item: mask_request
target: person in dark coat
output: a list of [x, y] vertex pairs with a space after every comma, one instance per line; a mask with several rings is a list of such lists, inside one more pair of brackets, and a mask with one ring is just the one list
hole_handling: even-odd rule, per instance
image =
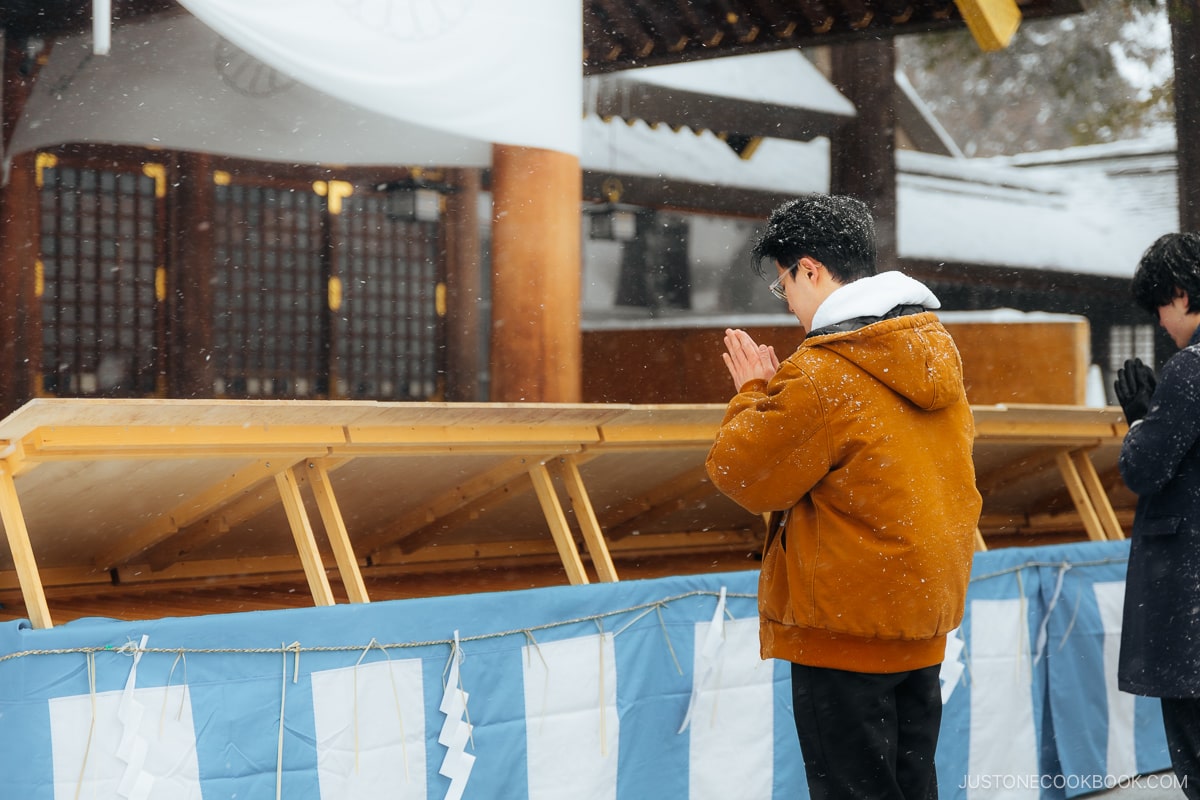
[[1161, 699], [1166, 736], [1174, 771], [1188, 799], [1200, 800], [1200, 233], [1162, 235], [1144, 254], [1133, 277], [1132, 288], [1135, 303], [1153, 314], [1180, 349], [1164, 363], [1158, 376], [1138, 360], [1129, 360], [1118, 372], [1115, 389], [1130, 427], [1123, 443], [1119, 464], [1123, 480], [1138, 496], [1128, 564], [1117, 684], [1122, 691]]

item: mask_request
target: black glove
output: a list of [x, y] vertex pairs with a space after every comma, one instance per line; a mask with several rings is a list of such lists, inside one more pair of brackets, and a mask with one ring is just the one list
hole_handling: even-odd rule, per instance
[[1128, 423], [1132, 423], [1143, 418], [1149, 409], [1152, 396], [1156, 387], [1156, 380], [1152, 370], [1138, 359], [1126, 360], [1123, 367], [1118, 370], [1117, 379], [1113, 385], [1118, 400], [1122, 407]]

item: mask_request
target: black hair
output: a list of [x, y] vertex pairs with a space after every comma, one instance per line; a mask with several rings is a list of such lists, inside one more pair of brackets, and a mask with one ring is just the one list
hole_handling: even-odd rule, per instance
[[1131, 282], [1131, 290], [1135, 304], [1155, 316], [1159, 308], [1170, 303], [1183, 292], [1188, 293], [1188, 313], [1200, 312], [1200, 233], [1173, 233], [1160, 236], [1143, 254]]
[[841, 284], [876, 274], [876, 250], [874, 224], [870, 210], [865, 203], [853, 197], [834, 195], [809, 195], [785, 202], [771, 212], [765, 227], [756, 240], [751, 251], [754, 269], [760, 276], [764, 275], [763, 261], [776, 261], [786, 268], [795, 266], [803, 256], [808, 256], [822, 263]]

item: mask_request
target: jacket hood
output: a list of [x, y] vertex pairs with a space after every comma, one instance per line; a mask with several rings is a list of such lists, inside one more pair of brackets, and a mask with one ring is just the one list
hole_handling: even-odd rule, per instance
[[868, 316], [882, 316], [897, 305], [920, 305], [930, 309], [940, 308], [940, 301], [924, 284], [897, 271], [887, 271], [843, 285], [828, 296], [815, 312], [811, 329], [816, 330], [853, 318]]
[[[933, 314], [926, 312], [885, 319], [851, 331], [812, 336], [805, 341], [805, 345], [827, 349], [850, 361], [898, 394], [925, 410], [941, 409], [961, 401], [964, 395], [961, 359], [951, 337]], [[847, 284], [830, 295], [814, 316], [814, 329], [859, 317], [879, 317], [899, 305], [922, 305], [928, 308], [938, 308], [941, 304], [926, 286], [898, 272], [886, 272]]]

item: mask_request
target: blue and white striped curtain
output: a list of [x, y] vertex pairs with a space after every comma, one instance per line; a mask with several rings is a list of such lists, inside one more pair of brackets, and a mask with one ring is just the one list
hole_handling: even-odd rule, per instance
[[[582, 799], [670, 798], [791, 798], [808, 796], [793, 722], [787, 665], [759, 660], [754, 571], [513, 592], [140, 622], [81, 620], [43, 631], [15, 622], [0, 626], [0, 770], [7, 796], [36, 800], [95, 796], [144, 800], [224, 797]], [[1169, 766], [1156, 702], [1115, 691], [1115, 664], [1127, 543], [1111, 542], [996, 551], [977, 555], [959, 651], [943, 671], [946, 700], [938, 758], [940, 793], [944, 798], [1050, 798], [1074, 796]]]

